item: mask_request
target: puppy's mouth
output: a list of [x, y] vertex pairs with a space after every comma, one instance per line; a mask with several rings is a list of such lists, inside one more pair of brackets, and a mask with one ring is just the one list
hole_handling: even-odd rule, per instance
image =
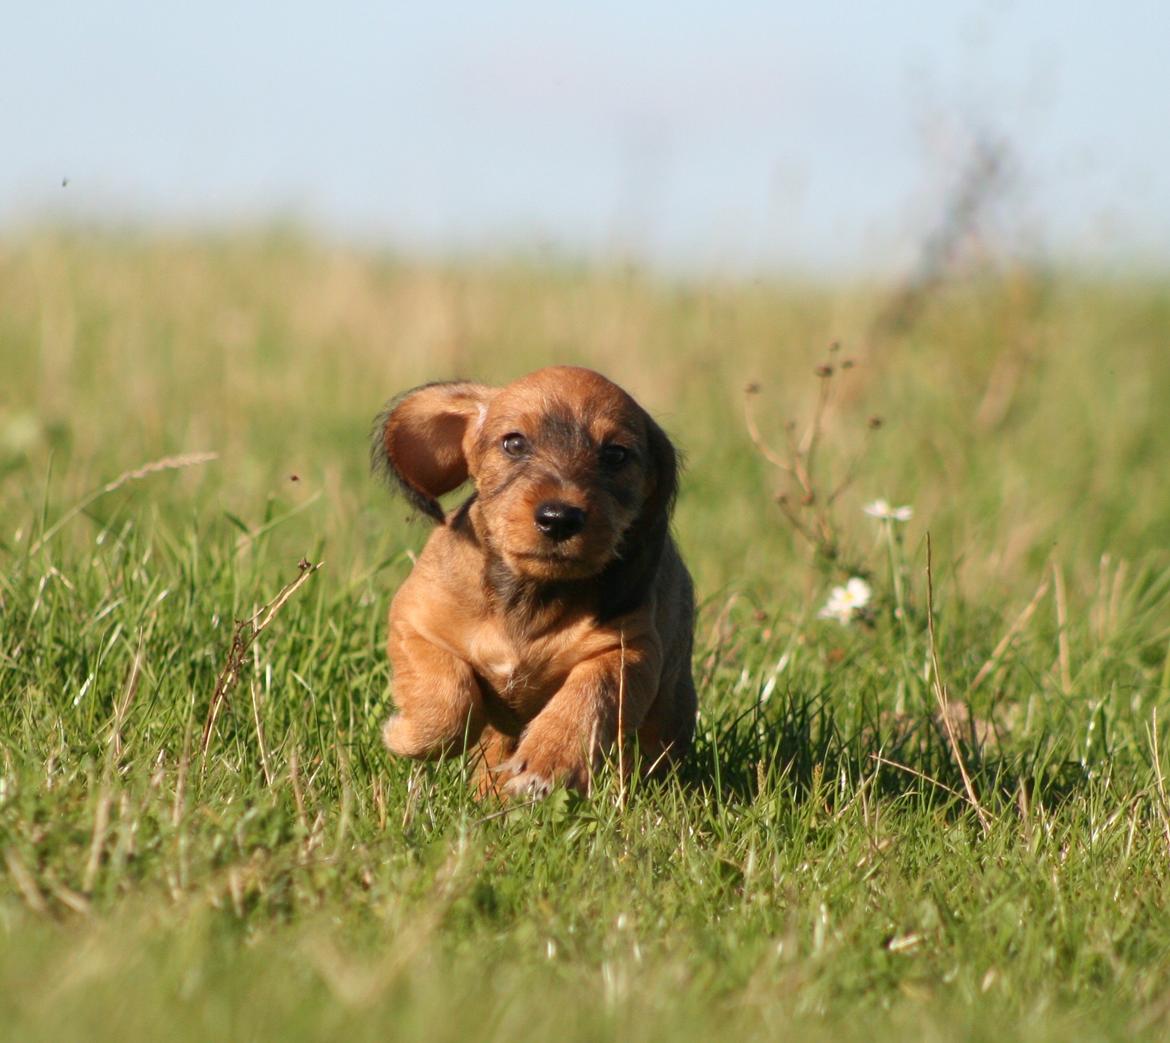
[[562, 546], [557, 546], [544, 549], [529, 550], [511, 554], [521, 571], [535, 575], [541, 578], [558, 579], [583, 578], [597, 574], [604, 567], [604, 563], [599, 563], [589, 556], [574, 552]]
[[575, 553], [566, 548], [560, 547], [526, 551], [515, 554], [516, 558], [522, 561], [529, 561], [546, 564], [550, 566], [561, 566], [565, 567], [582, 566], [588, 563], [585, 556], [579, 553]]

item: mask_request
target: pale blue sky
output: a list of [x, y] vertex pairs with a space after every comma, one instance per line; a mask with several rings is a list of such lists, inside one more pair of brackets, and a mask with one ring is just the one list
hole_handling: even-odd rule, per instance
[[8, 6], [0, 21], [0, 225], [12, 227], [50, 216], [126, 218], [181, 224], [294, 217], [339, 237], [430, 251], [506, 248], [551, 242], [581, 254], [627, 250], [668, 268], [733, 269], [895, 270], [908, 264], [975, 125], [1003, 134], [1015, 156], [1011, 187], [996, 209], [993, 233], [1006, 247], [1097, 261], [1170, 261], [1170, 1], [1118, 0], [1113, 4], [1003, 0], [788, 3], [546, 2], [264, 4], [215, 0], [184, 4], [37, 0]]

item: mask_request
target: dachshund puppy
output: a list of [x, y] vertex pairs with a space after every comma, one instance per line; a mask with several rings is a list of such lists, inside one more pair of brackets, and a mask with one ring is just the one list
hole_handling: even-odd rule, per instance
[[[625, 735], [636, 735], [647, 768], [669, 765], [689, 750], [696, 720], [696, 696], [691, 669], [694, 610], [693, 584], [668, 530], [679, 471], [675, 451], [663, 431], [629, 395], [596, 372], [574, 367], [544, 368], [500, 389], [466, 382], [431, 384], [409, 391], [391, 404], [375, 423], [373, 463], [395, 480], [411, 503], [438, 524], [390, 607], [388, 643], [398, 712], [384, 725], [384, 742], [397, 755], [426, 759], [473, 749], [479, 757], [478, 792], [543, 796], [557, 784], [585, 792], [601, 759]], [[446, 516], [437, 499], [471, 478], [476, 490]]]

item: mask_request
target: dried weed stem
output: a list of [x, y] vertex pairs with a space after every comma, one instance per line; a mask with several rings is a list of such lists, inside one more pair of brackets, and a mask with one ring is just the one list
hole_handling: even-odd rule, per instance
[[32, 544], [29, 553], [34, 554], [47, 544], [64, 526], [103, 496], [113, 492], [132, 481], [139, 480], [160, 472], [186, 468], [207, 463], [218, 459], [218, 454], [213, 452], [196, 452], [161, 458], [143, 465], [138, 468], [126, 471], [84, 497], [51, 526]]
[[932, 669], [932, 687], [938, 703], [949, 744], [962, 778], [967, 799], [975, 811], [985, 836], [989, 834], [991, 829], [990, 818], [979, 801], [962, 753], [950, 711], [950, 702], [947, 687], [943, 678], [937, 643], [934, 621], [932, 551], [930, 532], [926, 536], [927, 562], [926, 568], [927, 584], [927, 615], [930, 658]]
[[239, 681], [241, 671], [251, 646], [263, 631], [270, 625], [281, 608], [314, 573], [322, 567], [323, 563], [312, 564], [303, 558], [299, 564], [300, 573], [297, 578], [282, 589], [273, 601], [264, 606], [249, 619], [235, 621], [228, 656], [218, 678], [209, 706], [201, 743], [201, 754], [205, 760], [217, 716], [222, 705]]

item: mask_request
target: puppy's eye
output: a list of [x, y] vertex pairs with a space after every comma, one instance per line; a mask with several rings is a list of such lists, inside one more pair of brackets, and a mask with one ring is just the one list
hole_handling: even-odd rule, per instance
[[527, 455], [529, 451], [529, 443], [526, 437], [518, 433], [509, 433], [503, 437], [501, 444], [503, 450], [509, 457], [518, 458]]
[[629, 460], [629, 451], [626, 447], [615, 444], [609, 444], [602, 447], [599, 453], [601, 465], [608, 470], [618, 470]]

